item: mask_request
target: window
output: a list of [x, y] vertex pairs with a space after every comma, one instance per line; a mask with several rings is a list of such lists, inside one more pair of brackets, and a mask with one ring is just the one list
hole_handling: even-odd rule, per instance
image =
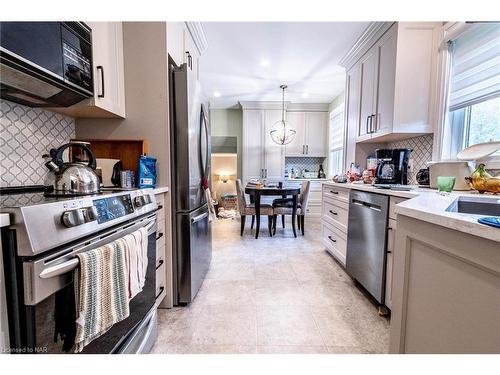
[[480, 143], [492, 141], [500, 141], [500, 24], [479, 24], [472, 27], [450, 43], [450, 50], [452, 57], [452, 65], [450, 81], [448, 129], [448, 148], [443, 147], [444, 155], [454, 158], [458, 152], [467, 147]]
[[343, 173], [343, 156], [344, 152], [343, 148], [344, 142], [344, 105], [342, 104], [330, 113], [329, 128], [329, 175], [334, 176]]

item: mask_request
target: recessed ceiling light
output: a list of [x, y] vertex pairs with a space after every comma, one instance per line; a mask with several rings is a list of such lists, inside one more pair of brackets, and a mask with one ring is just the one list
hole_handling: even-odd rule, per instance
[[261, 67], [266, 67], [270, 66], [270, 61], [266, 59], [261, 59], [260, 64]]
[[306, 98], [310, 95], [306, 92], [303, 92], [301, 95], [302, 98]]
[[213, 96], [216, 97], [220, 97], [221, 95], [222, 94], [218, 91], [214, 91]]

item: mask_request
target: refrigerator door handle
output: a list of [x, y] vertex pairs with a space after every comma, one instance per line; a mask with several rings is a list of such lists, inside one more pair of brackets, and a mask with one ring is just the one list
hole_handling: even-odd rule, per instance
[[208, 217], [208, 212], [206, 212], [204, 213], [199, 215], [191, 219], [191, 223], [193, 224], [204, 219], [204, 218]]

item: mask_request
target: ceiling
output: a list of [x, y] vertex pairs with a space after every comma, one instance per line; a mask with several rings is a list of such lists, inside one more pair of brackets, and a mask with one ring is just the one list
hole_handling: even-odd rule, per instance
[[285, 100], [294, 103], [328, 103], [345, 89], [345, 70], [337, 63], [351, 47], [369, 24], [369, 22], [204, 22], [203, 26], [208, 42], [208, 46], [202, 57], [200, 64], [200, 73], [203, 89], [209, 97], [212, 108], [235, 108], [239, 101], [281, 101], [280, 84], [288, 84]]

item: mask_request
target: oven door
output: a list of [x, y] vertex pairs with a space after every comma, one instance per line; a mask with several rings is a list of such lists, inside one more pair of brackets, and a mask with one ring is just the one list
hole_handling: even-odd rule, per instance
[[144, 289], [130, 301], [130, 316], [116, 324], [103, 335], [94, 340], [84, 348], [83, 353], [112, 353], [119, 352], [121, 347], [127, 344], [127, 340], [147, 316], [155, 304], [156, 232], [156, 213], [121, 226], [115, 227], [93, 238], [45, 257], [22, 262], [23, 284], [18, 290], [24, 301], [20, 306], [17, 316], [19, 324], [9, 325], [19, 327], [10, 333], [12, 343], [17, 343], [15, 351], [34, 353], [58, 353], [69, 352], [73, 344], [70, 338], [63, 340], [55, 333], [71, 331], [76, 319], [74, 295], [73, 270], [79, 265], [74, 255], [104, 245], [144, 227], [148, 228], [148, 263]]

